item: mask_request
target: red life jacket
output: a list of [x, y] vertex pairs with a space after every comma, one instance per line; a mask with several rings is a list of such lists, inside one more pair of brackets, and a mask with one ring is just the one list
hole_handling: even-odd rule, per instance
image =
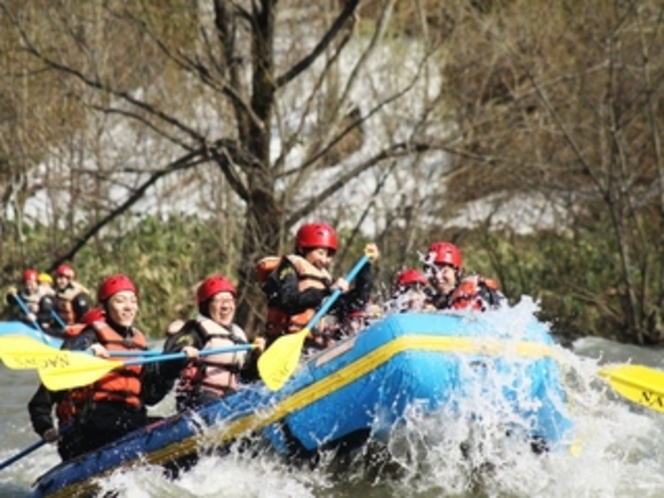
[[[121, 402], [137, 408], [144, 406], [141, 400], [141, 383], [140, 376], [142, 368], [139, 364], [115, 369], [105, 375], [91, 386], [73, 390], [71, 393], [71, 397], [75, 404], [91, 401], [96, 402], [102, 401]], [[138, 330], [133, 327], [133, 338], [124, 338], [103, 321], [97, 321], [92, 324], [95, 330], [98, 342], [110, 351], [139, 351], [147, 349], [147, 342], [145, 336]]]
[[89, 325], [79, 323], [75, 324], [66, 326], [64, 330], [64, 334], [66, 338], [72, 338], [77, 336]]
[[[247, 351], [229, 353], [221, 353], [204, 356], [195, 361], [190, 361], [182, 371], [176, 390], [179, 393], [187, 393], [200, 389], [208, 391], [218, 396], [222, 396], [237, 390], [237, 376], [240, 368], [246, 361]], [[227, 328], [206, 317], [200, 316], [196, 319], [195, 326], [204, 338], [203, 350], [248, 343], [245, 333], [239, 326], [232, 324]]]
[[[69, 424], [73, 420], [76, 413], [76, 403], [74, 399], [77, 396], [72, 397], [72, 392], [64, 392], [55, 409], [59, 427], [63, 427]], [[72, 338], [77, 336], [89, 325], [78, 323], [76, 324], [67, 326], [64, 331], [65, 338]]]
[[[317, 311], [313, 308], [294, 315], [289, 315], [277, 307], [268, 307], [266, 325], [266, 336], [271, 337], [277, 337], [286, 333], [293, 333], [299, 331], [304, 328]], [[304, 258], [297, 255], [284, 256], [294, 265], [298, 278], [298, 288], [300, 292], [310, 288], [315, 288], [322, 289], [329, 288], [331, 284], [331, 276], [327, 270], [318, 268], [313, 265]], [[263, 261], [270, 259], [274, 265], [273, 272], [282, 259], [275, 260], [272, 256], [271, 258], [266, 258], [259, 263], [259, 268]]]
[[499, 287], [496, 281], [475, 275], [461, 279], [460, 283], [452, 293], [449, 298], [450, 308], [455, 310], [468, 309], [479, 311], [485, 311], [486, 305], [480, 295], [483, 286], [490, 291], [497, 291]]

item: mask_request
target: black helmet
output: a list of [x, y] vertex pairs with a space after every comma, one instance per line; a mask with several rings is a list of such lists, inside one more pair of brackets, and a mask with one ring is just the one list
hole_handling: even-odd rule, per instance
[[91, 301], [88, 295], [84, 293], [79, 293], [73, 298], [72, 303], [72, 307], [74, 314], [74, 321], [77, 323], [81, 323], [83, 317], [91, 308]]

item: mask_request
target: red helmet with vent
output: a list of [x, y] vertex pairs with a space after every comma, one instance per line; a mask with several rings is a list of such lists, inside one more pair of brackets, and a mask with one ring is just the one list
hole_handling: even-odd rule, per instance
[[331, 251], [336, 252], [337, 248], [337, 235], [335, 230], [328, 224], [319, 222], [303, 224], [297, 232], [295, 240], [295, 249], [305, 249], [326, 248]]
[[418, 270], [414, 269], [405, 269], [397, 275], [395, 284], [397, 288], [401, 288], [406, 287], [410, 285], [418, 284], [427, 285], [428, 283], [426, 276]]
[[237, 297], [237, 293], [233, 284], [226, 278], [220, 275], [214, 275], [209, 277], [201, 283], [197, 290], [197, 304], [199, 305], [205, 302], [220, 292], [227, 292], [232, 293], [233, 297]]
[[75, 272], [73, 268], [69, 265], [65, 264], [62, 264], [57, 267], [55, 274], [56, 277], [60, 276], [64, 276], [65, 277], [73, 280], [75, 277]]
[[29, 268], [24, 271], [22, 277], [23, 282], [27, 282], [32, 280], [37, 281], [39, 276], [39, 272], [35, 269]]
[[460, 270], [462, 266], [462, 258], [460, 250], [453, 244], [448, 242], [436, 242], [429, 246], [427, 263], [432, 264], [448, 264], [454, 267], [455, 269]]
[[135, 294], [139, 294], [137, 288], [131, 279], [125, 275], [121, 274], [116, 274], [108, 277], [100, 284], [97, 294], [97, 298], [99, 302], [104, 302], [117, 293], [124, 291], [130, 291]]

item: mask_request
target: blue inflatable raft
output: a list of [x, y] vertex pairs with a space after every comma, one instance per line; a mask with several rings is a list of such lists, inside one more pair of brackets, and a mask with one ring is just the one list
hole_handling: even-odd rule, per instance
[[11, 335], [20, 335], [32, 338], [58, 349], [62, 343], [62, 339], [50, 335], [32, 327], [21, 321], [6, 321], [4, 322], [0, 322], [0, 337]]
[[[57, 466], [38, 479], [31, 492], [34, 497], [60, 497], [85, 496], [95, 493], [95, 480], [127, 466], [150, 464], [170, 466], [207, 449], [222, 447], [245, 436], [255, 436], [283, 455], [312, 455], [324, 448], [354, 446], [368, 440], [389, 437], [391, 428], [398, 426], [411, 406], [433, 414], [441, 410], [452, 413], [472, 393], [495, 399], [491, 407], [506, 403], [522, 422], [513, 427], [506, 427], [506, 434], [544, 442], [550, 451], [569, 445], [571, 424], [559, 369], [554, 357], [556, 348], [545, 327], [533, 319], [517, 331], [512, 324], [501, 331], [489, 313], [458, 315], [434, 313], [412, 313], [389, 315], [358, 334], [308, 359], [280, 391], [270, 392], [260, 381], [191, 414], [174, 416], [132, 433], [99, 450]], [[499, 386], [492, 379], [503, 378]]]

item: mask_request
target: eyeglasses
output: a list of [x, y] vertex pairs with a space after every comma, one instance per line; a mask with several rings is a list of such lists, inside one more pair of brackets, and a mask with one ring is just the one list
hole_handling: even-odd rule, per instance
[[222, 297], [224, 298], [213, 298], [211, 302], [211, 304], [226, 306], [234, 305], [236, 301], [232, 298]]

